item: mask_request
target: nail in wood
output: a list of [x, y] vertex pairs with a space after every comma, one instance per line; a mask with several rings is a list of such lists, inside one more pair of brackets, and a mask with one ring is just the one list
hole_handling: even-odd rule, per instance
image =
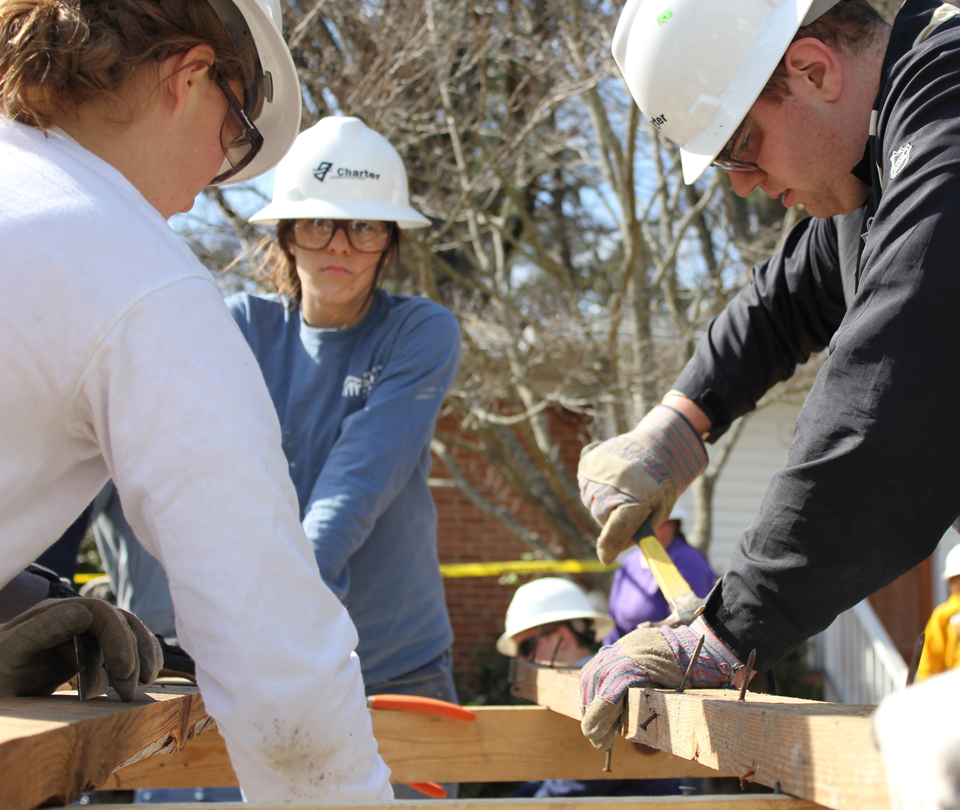
[[745, 668], [744, 677], [740, 690], [738, 701], [745, 701], [745, 693], [752, 673], [756, 655], [756, 648], [750, 652], [747, 664]]
[[693, 655], [689, 663], [681, 683], [675, 692], [679, 693], [683, 693], [688, 685], [693, 671], [695, 667], [704, 643], [705, 637], [701, 636], [698, 641]]

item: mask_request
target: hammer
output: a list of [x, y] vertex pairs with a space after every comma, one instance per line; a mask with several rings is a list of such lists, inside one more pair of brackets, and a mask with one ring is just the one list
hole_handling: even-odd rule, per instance
[[651, 521], [646, 521], [635, 536], [635, 540], [644, 554], [648, 564], [661, 590], [672, 611], [666, 619], [655, 623], [658, 626], [665, 625], [673, 627], [690, 624], [701, 611], [702, 601], [693, 591], [656, 536]]

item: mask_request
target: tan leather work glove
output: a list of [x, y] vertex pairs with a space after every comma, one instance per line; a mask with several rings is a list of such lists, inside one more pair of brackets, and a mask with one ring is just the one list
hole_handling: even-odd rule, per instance
[[708, 458], [701, 438], [685, 417], [670, 406], [658, 405], [643, 418], [634, 430], [603, 442], [584, 454], [579, 463], [578, 476], [581, 499], [603, 528], [597, 542], [598, 557], [605, 564], [611, 564], [620, 552], [633, 546], [635, 534], [648, 518], [655, 527], [667, 520], [679, 496], [695, 478], [706, 469]]
[[0, 697], [49, 695], [79, 671], [73, 640], [76, 635], [85, 634], [98, 641], [107, 679], [123, 701], [132, 701], [136, 696], [138, 683], [151, 683], [156, 677], [162, 662], [162, 655], [158, 641], [135, 616], [98, 599], [78, 597], [46, 600], [0, 627]]
[[624, 698], [629, 688], [652, 685], [670, 688], [679, 687], [700, 638], [704, 636], [704, 644], [689, 684], [696, 687], [724, 687], [732, 683], [735, 671], [742, 666], [738, 658], [716, 636], [700, 616], [689, 626], [638, 629], [620, 638], [616, 643], [604, 647], [581, 670], [580, 682], [581, 688], [582, 732], [597, 749], [606, 750], [610, 748], [620, 730]]

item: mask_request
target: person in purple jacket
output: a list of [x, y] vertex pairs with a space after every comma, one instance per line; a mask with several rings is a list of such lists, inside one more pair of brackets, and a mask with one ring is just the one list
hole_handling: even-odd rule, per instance
[[[604, 645], [612, 644], [644, 622], [655, 624], [669, 616], [670, 609], [641, 551], [637, 548], [625, 557], [615, 575], [609, 598], [609, 612], [615, 623], [615, 627], [604, 639]], [[682, 519], [687, 516], [684, 510], [675, 507], [668, 520], [655, 529], [656, 535], [672, 560], [698, 597], [706, 597], [716, 580], [716, 575], [703, 555], [687, 543], [681, 529]]]

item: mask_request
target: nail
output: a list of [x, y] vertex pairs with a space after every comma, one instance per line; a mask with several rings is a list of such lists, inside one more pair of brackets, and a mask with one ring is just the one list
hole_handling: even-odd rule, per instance
[[738, 701], [745, 701], [745, 694], [752, 672], [756, 656], [756, 649], [753, 649], [750, 654], [745, 669], [744, 678], [740, 690]]
[[705, 637], [701, 636], [699, 639], [692, 657], [689, 663], [681, 683], [676, 692], [682, 694], [688, 686], [690, 679], [702, 649], [704, 643]]
[[563, 637], [561, 634], [558, 639], [550, 661], [550, 666], [556, 669], [555, 662], [557, 654], [558, 654]]
[[914, 683], [925, 643], [925, 633], [921, 633], [917, 638], [915, 642], [909, 666], [905, 685], [909, 686]]
[[646, 731], [651, 722], [656, 719], [657, 715], [656, 711], [652, 711], [647, 718], [639, 724], [639, 728], [644, 731]]

